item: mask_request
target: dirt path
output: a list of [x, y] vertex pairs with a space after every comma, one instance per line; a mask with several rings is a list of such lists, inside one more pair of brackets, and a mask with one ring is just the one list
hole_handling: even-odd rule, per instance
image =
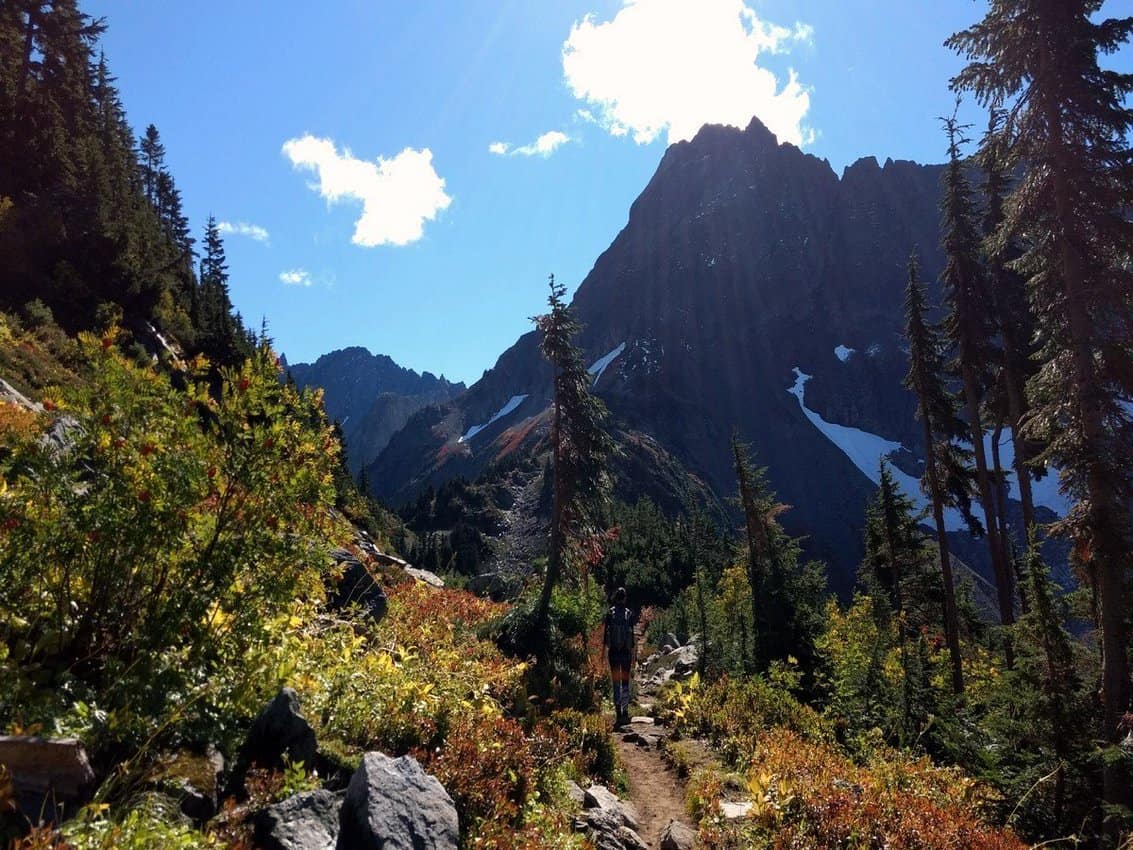
[[685, 805], [685, 786], [681, 779], [667, 765], [655, 746], [647, 747], [625, 740], [627, 736], [633, 738], [632, 732], [642, 735], [650, 735], [659, 731], [653, 725], [634, 724], [622, 732], [614, 732], [614, 740], [619, 756], [626, 770], [629, 787], [628, 799], [633, 803], [638, 815], [640, 828], [637, 832], [650, 848], [659, 848], [661, 833], [672, 819], [689, 823]]

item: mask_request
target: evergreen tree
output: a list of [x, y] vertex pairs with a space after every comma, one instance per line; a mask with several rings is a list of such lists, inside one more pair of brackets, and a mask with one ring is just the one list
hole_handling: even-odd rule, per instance
[[[1011, 162], [1020, 164], [1021, 178], [1009, 198], [1001, 235], [1019, 237], [1027, 250], [1013, 266], [1027, 281], [1042, 366], [1029, 385], [1033, 410], [1028, 423], [1050, 445], [1040, 458], [1062, 468], [1064, 490], [1080, 499], [1078, 508], [1055, 528], [1075, 538], [1098, 598], [1102, 636], [1102, 739], [1117, 743], [1130, 705], [1125, 599], [1128, 589], [1128, 553], [1133, 547], [1129, 508], [1133, 501], [1133, 435], [1123, 403], [1133, 397], [1133, 271], [1127, 262], [1133, 238], [1133, 163], [1128, 142], [1133, 123], [1128, 97], [1133, 90], [1133, 76], [1101, 69], [1098, 56], [1113, 53], [1133, 35], [1133, 18], [1095, 19], [1103, 0], [993, 0], [984, 19], [947, 42], [970, 62], [952, 82], [955, 89], [973, 92], [984, 105], [1010, 104], [1006, 142]], [[1111, 804], [1129, 804], [1131, 782], [1119, 759], [1104, 760], [1104, 799]]]
[[[985, 519], [985, 531], [995, 577], [1000, 620], [1006, 626], [1014, 622], [1014, 579], [1002, 538], [998, 511], [985, 450], [981, 407], [987, 380], [986, 365], [995, 359], [993, 355], [990, 301], [980, 255], [980, 242], [970, 188], [960, 156], [963, 129], [954, 117], [943, 119], [949, 143], [949, 163], [945, 172], [942, 211], [943, 246], [946, 256], [946, 265], [942, 278], [947, 291], [950, 310], [946, 326], [949, 338], [956, 350], [954, 367], [960, 379], [975, 462], [979, 496]], [[1007, 657], [1010, 666], [1012, 653], [1008, 640]]]
[[918, 279], [918, 261], [914, 252], [909, 261], [905, 305], [906, 322], [905, 334], [909, 347], [910, 366], [904, 385], [914, 392], [918, 398], [917, 416], [922, 422], [926, 459], [922, 485], [931, 500], [943, 584], [945, 633], [950, 656], [953, 691], [958, 694], [963, 692], [963, 674], [955, 589], [950, 552], [944, 518], [944, 508], [951, 502], [958, 502], [967, 513], [968, 506], [965, 476], [966, 461], [952, 440], [964, 429], [957, 416], [955, 399], [943, 385], [944, 343], [940, 330], [927, 321], [926, 299], [923, 286]]
[[790, 507], [778, 502], [767, 480], [767, 471], [752, 464], [749, 449], [734, 432], [732, 442], [733, 456], [738, 485], [738, 499], [744, 516], [746, 545], [745, 570], [750, 592], [752, 632], [751, 666], [758, 672], [766, 671], [773, 662], [795, 657], [802, 662], [804, 671], [812, 668], [814, 638], [819, 628], [819, 605], [824, 583], [822, 566], [812, 563], [799, 566], [799, 543], [787, 534], [776, 519]]
[[1023, 423], [1029, 411], [1026, 382], [1034, 373], [1033, 346], [1034, 323], [1027, 304], [1024, 280], [1011, 266], [1020, 255], [1016, 240], [1000, 233], [1005, 216], [1004, 203], [1010, 184], [1010, 165], [1003, 126], [1003, 111], [993, 108], [990, 112], [989, 125], [980, 146], [977, 160], [984, 173], [983, 193], [985, 210], [983, 220], [984, 245], [995, 324], [1002, 341], [1003, 400], [1013, 444], [1013, 466], [1019, 487], [1025, 531], [1028, 535], [1036, 523], [1029, 465], [1030, 445], [1022, 434]]
[[552, 591], [564, 573], [570, 543], [594, 525], [608, 489], [609, 479], [605, 464], [613, 449], [613, 442], [603, 428], [607, 412], [604, 404], [590, 392], [592, 380], [574, 340], [581, 328], [564, 299], [565, 286], [555, 282], [553, 274], [550, 278], [549, 312], [533, 320], [542, 335], [540, 349], [553, 368], [553, 415], [550, 435], [552, 466], [552, 512], [548, 563], [535, 617], [536, 634], [544, 634], [547, 628]]
[[144, 135], [139, 143], [140, 161], [140, 170], [142, 177], [143, 190], [147, 201], [156, 209], [160, 210], [159, 201], [159, 182], [161, 175], [166, 174], [164, 162], [165, 149], [156, 126], [151, 123], [147, 127]]

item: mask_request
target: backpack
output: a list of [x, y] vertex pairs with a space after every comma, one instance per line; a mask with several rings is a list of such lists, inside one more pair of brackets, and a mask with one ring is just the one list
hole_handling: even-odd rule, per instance
[[631, 650], [633, 645], [633, 624], [629, 608], [615, 606], [610, 608], [608, 615], [608, 627], [609, 649], [613, 651], [623, 652]]

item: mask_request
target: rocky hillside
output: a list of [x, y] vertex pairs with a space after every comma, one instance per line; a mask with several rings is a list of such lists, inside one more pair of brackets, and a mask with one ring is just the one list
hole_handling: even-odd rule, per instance
[[[917, 248], [926, 280], [935, 280], [943, 262], [937, 245], [941, 167], [862, 158], [838, 176], [827, 163], [777, 140], [755, 120], [745, 131], [712, 126], [668, 150], [649, 184], [631, 207], [628, 223], [598, 260], [573, 299], [596, 388], [624, 431], [647, 435], [723, 498], [736, 490], [728, 446], [733, 427], [751, 444], [782, 499], [794, 507], [783, 519], [791, 533], [806, 536], [808, 553], [830, 563], [832, 588], [848, 590], [860, 557], [862, 516], [881, 454], [890, 454], [905, 471], [915, 474], [920, 449], [911, 396], [900, 387], [906, 364], [900, 335], [907, 258]], [[446, 405], [416, 414], [368, 469], [376, 494], [398, 505], [455, 476], [474, 478], [533, 427], [549, 402], [550, 375], [533, 331], [518, 340], [468, 392]]]
[[341, 425], [346, 442], [348, 465], [355, 474], [376, 458], [389, 441], [390, 437], [404, 426], [413, 414], [428, 405], [447, 402], [465, 390], [464, 383], [452, 383], [427, 371], [420, 374], [400, 366], [387, 356], [372, 354], [363, 347], [349, 347], [320, 356], [314, 363], [289, 364], [288, 371], [300, 387], [322, 387], [327, 414]]

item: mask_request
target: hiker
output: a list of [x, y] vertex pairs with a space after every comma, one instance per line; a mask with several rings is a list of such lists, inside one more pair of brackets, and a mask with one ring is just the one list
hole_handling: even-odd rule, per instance
[[607, 612], [604, 625], [604, 644], [607, 650], [613, 691], [613, 698], [616, 710], [615, 726], [625, 726], [629, 721], [628, 711], [630, 700], [630, 684], [631, 668], [634, 661], [635, 647], [634, 629], [639, 615], [626, 606], [627, 594], [624, 587], [618, 587], [612, 598], [613, 604]]

